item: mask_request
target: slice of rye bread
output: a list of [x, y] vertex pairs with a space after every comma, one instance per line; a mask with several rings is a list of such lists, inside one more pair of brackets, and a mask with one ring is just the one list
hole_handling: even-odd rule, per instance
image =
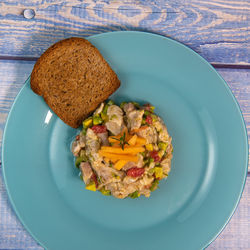
[[73, 37], [58, 42], [45, 51], [37, 61], [32, 71], [30, 84], [33, 91], [39, 95], [43, 96], [44, 100], [48, 105], [65, 123], [74, 128], [79, 127], [84, 119], [97, 108], [99, 104], [105, 100], [120, 86], [120, 82], [116, 74], [102, 56], [96, 47], [94, 47], [88, 40], [81, 38]]

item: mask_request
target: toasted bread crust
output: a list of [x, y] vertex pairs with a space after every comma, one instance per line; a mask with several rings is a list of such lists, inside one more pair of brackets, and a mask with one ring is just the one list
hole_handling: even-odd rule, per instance
[[49, 106], [65, 123], [74, 128], [79, 127], [84, 119], [92, 112], [96, 109], [98, 105], [109, 97], [120, 85], [120, 81], [115, 73], [96, 48], [88, 41], [82, 38], [73, 37], [68, 39], [63, 40], [53, 45], [43, 53], [36, 63], [32, 71], [30, 84], [32, 89], [36, 94], [41, 95]]

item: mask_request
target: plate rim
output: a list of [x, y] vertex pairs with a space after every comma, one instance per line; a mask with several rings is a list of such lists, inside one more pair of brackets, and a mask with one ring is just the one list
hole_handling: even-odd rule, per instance
[[[246, 124], [242, 111], [238, 102], [231, 89], [224, 79], [208, 61], [192, 49], [186, 45], [182, 43], [164, 35], [151, 32], [141, 31], [110, 31], [101, 33], [89, 36], [84, 38], [88, 40], [97, 39], [95, 38], [108, 36], [112, 33], [121, 34], [146, 35], [166, 40], [171, 42], [178, 46], [180, 46], [191, 53], [199, 57], [217, 76], [221, 81], [226, 89], [232, 100], [236, 106], [241, 119], [241, 123], [243, 128], [244, 134], [246, 154], [245, 169], [244, 177], [241, 183], [240, 193], [237, 198], [237, 200], [233, 207], [232, 207], [230, 215], [227, 219], [224, 224], [220, 229], [208, 242], [204, 242], [204, 248], [207, 248], [221, 233], [225, 228], [231, 219], [235, 212], [238, 206], [242, 196], [246, 182], [247, 178], [248, 171], [249, 157], [249, 145]], [[2, 147], [1, 158], [3, 178], [5, 185], [6, 193], [7, 191], [9, 201], [19, 220], [26, 230], [39, 245], [46, 249], [46, 247], [33, 233], [23, 220], [23, 219], [18, 210], [12, 197], [8, 185], [8, 183], [5, 171], [4, 155], [5, 150], [6, 132], [8, 128], [8, 123], [13, 111], [15, 105], [21, 94], [29, 83], [31, 74], [24, 83], [22, 87], [19, 91], [14, 100], [9, 111], [5, 124], [2, 139]]]

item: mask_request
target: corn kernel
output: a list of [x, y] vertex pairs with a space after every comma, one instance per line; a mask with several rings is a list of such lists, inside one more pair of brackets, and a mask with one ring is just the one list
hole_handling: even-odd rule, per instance
[[96, 191], [96, 187], [95, 183], [92, 183], [88, 184], [85, 188], [88, 190], [92, 191]]
[[98, 125], [102, 123], [103, 122], [102, 118], [98, 115], [96, 116], [94, 116], [93, 119], [93, 125]]
[[153, 151], [153, 145], [152, 144], [148, 144], [146, 145], [145, 146], [148, 151]]
[[158, 153], [159, 157], [162, 158], [165, 152], [164, 150], [160, 150]]
[[158, 180], [158, 178], [161, 179], [163, 178], [163, 169], [160, 167], [155, 167], [154, 170], [156, 179], [157, 178]]
[[165, 151], [166, 151], [168, 144], [169, 143], [159, 142], [158, 145], [159, 148]]
[[91, 117], [87, 118], [87, 119], [83, 121], [83, 127], [86, 128], [90, 127], [92, 124], [92, 117]]

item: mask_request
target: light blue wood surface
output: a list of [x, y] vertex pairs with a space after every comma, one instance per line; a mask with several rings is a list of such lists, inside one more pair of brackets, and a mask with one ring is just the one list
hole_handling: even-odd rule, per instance
[[[230, 87], [241, 107], [248, 131], [248, 137], [250, 138], [250, 10], [250, 0], [214, 0], [208, 1], [192, 0], [182, 1], [172, 0], [168, 1], [130, 0], [122, 1], [104, 0], [100, 1], [90, 0], [82, 1], [78, 0], [64, 1], [58, 0], [54, 1], [10, 0], [0, 1], [0, 152], [1, 150], [1, 139], [7, 116], [15, 97], [32, 70], [34, 64], [34, 60], [51, 44], [66, 37], [75, 36], [86, 36], [109, 31], [124, 30], [142, 30], [161, 34], [175, 39], [182, 42], [192, 48], [215, 66], [217, 71], [221, 74]], [[250, 249], [250, 174], [248, 174], [246, 185], [240, 204], [228, 225], [208, 249]], [[12, 209], [8, 199], [4, 185], [1, 170], [0, 172], [0, 249], [42, 249], [23, 227]], [[34, 9], [36, 16], [32, 19], [25, 19], [22, 14], [24, 9]]]
[[[85, 1], [75, 0], [38, 1], [26, 0], [18, 1], [0, 1], [0, 55], [30, 57], [38, 57], [48, 46], [57, 41], [66, 37], [75, 36], [87, 36], [109, 31], [126, 30], [142, 30], [161, 34], [177, 40], [189, 46], [200, 54], [211, 63], [217, 63], [249, 65], [249, 46], [250, 32], [249, 28], [250, 14], [250, 4], [248, 0], [231, 1], [223, 0], [212, 0], [208, 1], [192, 0], [180, 1], [176, 0], [166, 1], [160, 0], [156, 1], [146, 0], [128, 0], [124, 1], [120, 0], [105, 0], [99, 1], [89, 0]], [[24, 8], [31, 8], [35, 10], [36, 14], [35, 18], [31, 19], [25, 19], [22, 15]]]

